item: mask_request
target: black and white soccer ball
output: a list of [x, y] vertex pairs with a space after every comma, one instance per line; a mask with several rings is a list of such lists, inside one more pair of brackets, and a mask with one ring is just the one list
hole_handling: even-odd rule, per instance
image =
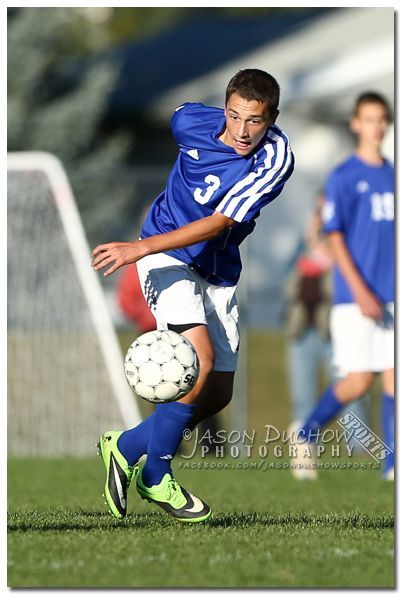
[[124, 363], [125, 376], [130, 387], [137, 395], [150, 402], [157, 403], [165, 403], [175, 401], [185, 396], [194, 386], [198, 378], [199, 370], [199, 362], [197, 354], [191, 342], [181, 335], [173, 331], [167, 330], [157, 330], [148, 332], [140, 336], [132, 343], [127, 352]]

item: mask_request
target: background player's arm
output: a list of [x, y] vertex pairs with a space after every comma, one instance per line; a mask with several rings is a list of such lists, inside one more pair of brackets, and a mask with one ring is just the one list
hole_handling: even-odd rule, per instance
[[343, 233], [338, 231], [332, 231], [328, 236], [333, 256], [353, 295], [356, 302], [359, 306], [363, 315], [376, 319], [382, 319], [382, 306], [380, 301], [372, 291], [367, 286], [357, 269], [348, 249], [344, 239]]
[[171, 251], [214, 239], [222, 234], [237, 222], [218, 212], [214, 212], [213, 215], [197, 220], [170, 232], [131, 242], [115, 242], [99, 245], [92, 252], [94, 270], [100, 270], [106, 266], [113, 264], [103, 275], [108, 276], [122, 266], [136, 262], [145, 256], [152, 254]]

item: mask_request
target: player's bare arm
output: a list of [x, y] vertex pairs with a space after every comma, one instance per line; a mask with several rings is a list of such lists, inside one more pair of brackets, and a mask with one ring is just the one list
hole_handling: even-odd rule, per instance
[[133, 263], [148, 255], [169, 251], [190, 246], [199, 243], [211, 240], [221, 235], [235, 224], [235, 220], [215, 211], [211, 216], [197, 220], [170, 232], [131, 242], [115, 242], [98, 245], [92, 252], [93, 259], [92, 264], [94, 270], [98, 271], [111, 264], [112, 265], [103, 275], [108, 276], [122, 266]]
[[342, 233], [338, 231], [334, 231], [329, 234], [329, 240], [333, 256], [346, 280], [363, 315], [376, 319], [382, 319], [382, 306], [380, 301], [373, 292], [369, 289], [358, 271], [347, 247]]

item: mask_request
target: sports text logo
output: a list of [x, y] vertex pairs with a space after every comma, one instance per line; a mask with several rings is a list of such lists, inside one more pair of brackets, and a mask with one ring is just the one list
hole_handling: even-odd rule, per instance
[[371, 430], [367, 427], [361, 419], [352, 412], [349, 412], [337, 422], [341, 427], [352, 434], [355, 441], [359, 443], [362, 448], [376, 460], [379, 461], [384, 459], [394, 451], [388, 446]]

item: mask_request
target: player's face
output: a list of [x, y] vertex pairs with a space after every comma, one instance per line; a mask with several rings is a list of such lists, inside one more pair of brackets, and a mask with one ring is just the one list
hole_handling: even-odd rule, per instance
[[351, 130], [358, 136], [359, 144], [369, 145], [377, 148], [380, 147], [389, 124], [387, 109], [382, 105], [378, 103], [363, 103], [358, 109], [357, 113], [351, 120]]
[[225, 107], [226, 127], [220, 139], [224, 143], [234, 148], [237, 154], [245, 156], [252, 152], [257, 146], [265, 135], [268, 126], [274, 124], [279, 112], [276, 112], [273, 117], [269, 113], [266, 104], [261, 103], [254, 100], [248, 101], [236, 93], [231, 95]]

